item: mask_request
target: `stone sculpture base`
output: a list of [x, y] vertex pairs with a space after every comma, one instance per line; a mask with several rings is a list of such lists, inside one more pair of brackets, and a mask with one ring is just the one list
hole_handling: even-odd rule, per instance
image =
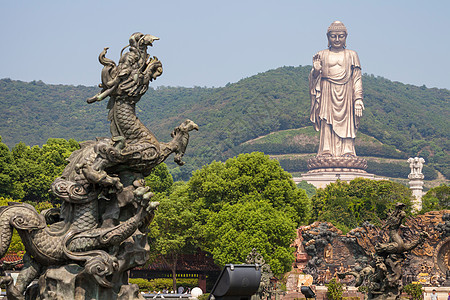
[[310, 172], [300, 175], [303, 177], [297, 177], [293, 178], [295, 183], [299, 183], [302, 181], [306, 181], [311, 184], [318, 188], [324, 188], [330, 183], [334, 182], [339, 179], [339, 180], [348, 182], [354, 179], [358, 178], [362, 178], [374, 180], [385, 180], [385, 178], [377, 177], [373, 174], [365, 172], [339, 172], [333, 171], [335, 172]]
[[367, 161], [364, 159], [359, 157], [353, 156], [334, 157], [332, 156], [317, 156], [308, 160], [308, 166], [309, 172], [350, 172], [365, 173], [365, 169], [367, 168]]
[[138, 286], [134, 284], [130, 285], [126, 284], [120, 287], [120, 290], [116, 291], [112, 288], [106, 288], [99, 286], [95, 280], [89, 275], [83, 273], [84, 269], [78, 265], [74, 264], [71, 264], [59, 267], [50, 267], [45, 273], [40, 276], [38, 285], [31, 286], [27, 291], [27, 299], [36, 300], [77, 300], [82, 299], [115, 300], [145, 300], [139, 292]]
[[354, 156], [335, 157], [329, 156], [317, 156], [308, 160], [308, 173], [301, 174], [302, 177], [293, 178], [296, 183], [303, 181], [307, 181], [308, 183], [312, 184], [317, 188], [323, 188], [330, 183], [339, 179], [348, 182], [359, 177], [375, 180], [382, 180], [385, 178], [379, 178], [372, 174], [366, 172], [367, 165], [367, 161], [362, 158]]

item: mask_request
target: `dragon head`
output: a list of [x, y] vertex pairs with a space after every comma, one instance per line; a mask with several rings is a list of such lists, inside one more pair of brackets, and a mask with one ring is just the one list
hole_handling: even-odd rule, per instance
[[145, 48], [145, 50], [148, 46], [152, 46], [154, 41], [159, 39], [159, 38], [149, 34], [145, 34], [138, 32], [131, 34], [129, 41], [129, 45], [130, 47], [141, 48]]

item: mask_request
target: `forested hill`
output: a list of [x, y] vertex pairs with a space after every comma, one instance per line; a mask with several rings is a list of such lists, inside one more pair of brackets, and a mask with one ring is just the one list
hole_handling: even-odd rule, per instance
[[[239, 145], [247, 141], [274, 131], [310, 126], [309, 118], [310, 102], [308, 94], [308, 80], [309, 66], [284, 67], [258, 74], [221, 88], [191, 88], [169, 87], [150, 89], [137, 105], [137, 115], [155, 134], [162, 141], [169, 141], [172, 128], [188, 118], [200, 125], [200, 130], [191, 134], [191, 139], [186, 156], [187, 165], [180, 169], [187, 173], [213, 160], [223, 160], [238, 153], [242, 149]], [[366, 109], [360, 125], [360, 131], [400, 150], [407, 155], [421, 155], [434, 167], [449, 177], [450, 96], [450, 90], [412, 86], [365, 74], [363, 80]], [[77, 140], [92, 139], [97, 136], [109, 136], [109, 125], [107, 121], [106, 100], [101, 103], [87, 104], [85, 99], [95, 94], [99, 89], [95, 87], [52, 85], [36, 82], [27, 83], [3, 78], [0, 82], [0, 101], [2, 116], [0, 120], [0, 137], [10, 147], [22, 140], [28, 145], [42, 144], [52, 137], [73, 138]]]

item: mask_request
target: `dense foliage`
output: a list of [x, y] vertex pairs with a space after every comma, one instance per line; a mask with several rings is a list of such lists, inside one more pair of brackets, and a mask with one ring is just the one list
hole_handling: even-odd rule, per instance
[[429, 211], [438, 210], [450, 209], [450, 186], [443, 184], [443, 185], [430, 189], [422, 198], [422, 209], [421, 214]]
[[326, 283], [327, 291], [326, 293], [327, 299], [334, 300], [341, 300], [343, 295], [343, 293], [344, 287], [343, 289], [344, 284], [340, 282], [339, 282], [334, 278], [330, 280], [330, 281], [327, 285]]
[[288, 248], [295, 237], [296, 226], [292, 219], [281, 211], [275, 208], [268, 202], [258, 195], [252, 195], [241, 198], [239, 203], [233, 204], [228, 203], [223, 206], [220, 211], [211, 213], [208, 217], [206, 223], [203, 227], [205, 239], [205, 250], [213, 254], [213, 257], [216, 263], [222, 266], [228, 263], [244, 263], [247, 256], [255, 247], [262, 256], [263, 256], [273, 272], [277, 274], [285, 273], [291, 269], [293, 261], [293, 248]]
[[[195, 212], [192, 208], [192, 204], [188, 198], [186, 190], [187, 185], [180, 182], [174, 185], [169, 194], [165, 193], [159, 193], [151, 199], [154, 201], [158, 201], [160, 204], [152, 225], [150, 226], [151, 230], [149, 235], [151, 243], [152, 252], [156, 255], [155, 259], [161, 259], [170, 267], [172, 274], [173, 289], [176, 290], [177, 283], [176, 274], [176, 266], [180, 254], [185, 253], [194, 252], [198, 242], [197, 237], [198, 226], [196, 225]], [[165, 177], [160, 178], [160, 180], [154, 180], [154, 182], [163, 182]], [[167, 172], [167, 167], [164, 171]]]
[[411, 298], [409, 299], [414, 300], [420, 300], [424, 298], [423, 295], [423, 288], [421, 284], [419, 282], [418, 284], [414, 283], [411, 283], [403, 287], [403, 292], [407, 293]]
[[323, 189], [318, 189], [316, 194], [312, 198], [312, 212], [311, 221], [317, 220], [330, 222], [343, 231], [346, 232], [361, 225], [366, 221], [376, 224], [381, 224], [381, 220], [386, 218], [388, 210], [394, 207], [397, 202], [401, 202], [407, 205], [405, 209], [409, 214], [411, 211], [412, 199], [411, 192], [406, 186], [390, 181], [385, 180], [377, 181], [367, 179], [357, 178], [349, 183], [341, 181], [337, 181], [328, 185]]
[[307, 183], [308, 182], [304, 180], [297, 184], [297, 187], [302, 189], [305, 190], [306, 193], [309, 198], [310, 198], [316, 194], [316, 190], [317, 190], [315, 186], [311, 184]]
[[169, 193], [174, 183], [172, 175], [168, 171], [166, 164], [163, 163], [156, 166], [152, 171], [145, 179], [146, 185], [150, 187], [153, 193]]
[[[214, 160], [225, 160], [241, 152], [241, 143], [276, 131], [310, 126], [309, 115], [308, 75], [310, 66], [296, 67], [284, 67], [259, 74], [221, 88], [179, 88], [171, 87], [150, 89], [138, 104], [137, 112], [141, 120], [164, 141], [168, 141], [171, 130], [186, 118], [192, 119], [200, 126], [200, 130], [191, 141], [186, 158], [188, 167], [179, 168], [172, 164], [168, 165], [177, 179], [188, 179], [192, 171]], [[374, 155], [398, 158], [421, 155], [428, 164], [450, 178], [449, 134], [450, 90], [407, 85], [371, 75], [363, 75], [366, 111], [360, 125], [360, 132], [376, 138], [384, 144], [384, 148], [358, 147], [359, 155]], [[62, 137], [80, 140], [92, 139], [95, 135], [107, 135], [106, 102], [87, 105], [84, 100], [99, 90], [93, 87], [49, 85], [40, 82], [27, 83], [5, 79], [0, 82], [0, 104], [3, 108], [0, 123], [0, 133], [10, 147], [21, 141], [31, 144], [43, 144], [48, 137]], [[296, 153], [307, 151], [296, 148], [277, 150], [287, 145], [273, 144], [263, 148], [252, 148], [244, 151], [263, 151], [269, 154], [284, 152]], [[315, 146], [311, 144], [310, 153]], [[396, 147], [401, 153], [395, 152]]]
[[[141, 278], [130, 278], [129, 281], [130, 284], [138, 284], [140, 292], [149, 292], [151, 293], [155, 291], [160, 292], [165, 289], [169, 291], [173, 290], [172, 280], [167, 278], [161, 278], [153, 279], [149, 280]], [[189, 288], [193, 288], [198, 286], [198, 279], [194, 279], [180, 278], [178, 281], [178, 286], [182, 286], [186, 289]]]
[[214, 162], [195, 172], [188, 183], [188, 194], [198, 215], [200, 230], [201, 247], [212, 253], [215, 261], [222, 266], [227, 263], [242, 263], [253, 248], [257, 249], [264, 257], [275, 273], [283, 273], [290, 270], [293, 259], [292, 251], [290, 245], [295, 235], [295, 230], [300, 223], [305, 223], [307, 219], [309, 210], [309, 199], [303, 190], [296, 187], [289, 173], [285, 172], [276, 161], [261, 153], [250, 153], [228, 159], [225, 163]]
[[214, 162], [195, 172], [189, 182], [189, 195], [192, 201], [195, 201], [201, 208], [216, 212], [220, 211], [225, 203], [235, 204], [245, 198], [254, 196], [257, 199], [268, 201], [272, 206], [286, 214], [295, 221], [297, 225], [306, 221], [309, 205], [309, 200], [304, 191], [297, 188], [292, 180], [292, 176], [281, 168], [278, 162], [259, 152], [248, 154], [241, 154], [234, 158], [229, 159], [224, 163], [218, 162]]
[[55, 139], [51, 138], [41, 147], [35, 146], [31, 147], [27, 146], [23, 143], [19, 143], [10, 151], [8, 147], [2, 142], [0, 137], [0, 196], [8, 197], [25, 201], [33, 202], [52, 201], [57, 200], [49, 190], [51, 184], [57, 176], [59, 176], [68, 162], [67, 159], [73, 151], [79, 148], [79, 144], [74, 140]]

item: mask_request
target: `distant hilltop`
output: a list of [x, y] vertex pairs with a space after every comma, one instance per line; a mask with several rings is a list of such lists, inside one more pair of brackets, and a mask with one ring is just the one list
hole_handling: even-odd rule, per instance
[[[310, 104], [308, 89], [308, 76], [311, 66], [282, 67], [259, 74], [219, 88], [207, 88], [161, 87], [149, 90], [137, 105], [137, 116], [159, 138], [164, 139], [174, 127], [186, 118], [190, 118], [198, 124], [201, 130], [191, 139], [185, 166], [174, 172], [181, 178], [189, 177], [191, 171], [214, 160], [224, 160], [241, 152], [262, 151], [270, 155], [302, 155], [315, 153], [301, 138], [314, 138], [309, 118]], [[450, 178], [449, 140], [450, 130], [450, 91], [446, 89], [429, 88], [409, 85], [370, 75], [363, 75], [365, 109], [359, 130], [362, 140], [356, 147], [357, 155], [375, 157], [372, 161], [378, 160], [378, 167], [393, 160], [397, 163], [410, 156], [420, 156], [425, 158], [428, 177]], [[58, 85], [48, 85], [40, 81], [22, 82], [3, 78], [0, 82], [0, 103], [3, 111], [0, 120], [0, 137], [10, 148], [21, 141], [28, 145], [43, 145], [48, 138], [73, 138], [80, 141], [102, 136], [109, 136], [106, 105], [107, 101], [88, 105], [85, 100], [100, 91], [97, 87]], [[300, 130], [298, 148], [291, 140], [287, 140], [279, 133], [261, 143], [250, 142], [256, 138], [293, 129]], [[405, 160], [406, 178], [408, 166]]]

